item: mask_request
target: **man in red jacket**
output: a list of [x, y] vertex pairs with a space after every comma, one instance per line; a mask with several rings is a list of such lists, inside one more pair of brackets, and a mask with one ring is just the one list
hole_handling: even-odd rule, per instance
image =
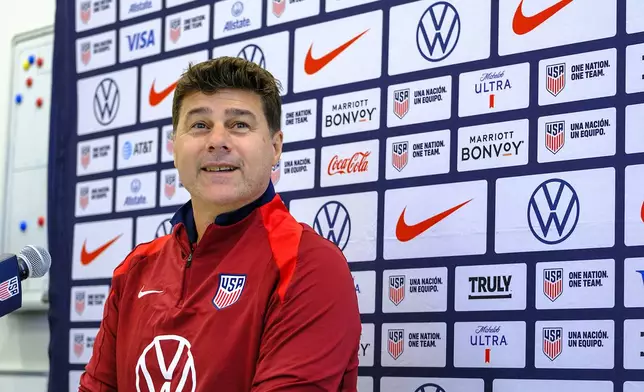
[[173, 216], [173, 233], [136, 247], [114, 271], [111, 289], [91, 358], [80, 380], [81, 392], [134, 391], [225, 392], [356, 391], [361, 324], [353, 280], [345, 258], [336, 246], [293, 218], [270, 182], [271, 167], [278, 162], [282, 149], [280, 84], [269, 73], [253, 63], [237, 58], [219, 58], [191, 66], [178, 82], [173, 101], [174, 159], [180, 178], [192, 199]]

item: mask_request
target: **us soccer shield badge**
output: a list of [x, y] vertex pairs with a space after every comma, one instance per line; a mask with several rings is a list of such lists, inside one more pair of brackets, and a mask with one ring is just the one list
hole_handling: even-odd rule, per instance
[[401, 142], [396, 142], [392, 143], [392, 165], [397, 171], [401, 172], [408, 163], [408, 141], [403, 141]]
[[405, 296], [405, 275], [393, 275], [389, 277], [389, 298], [392, 303], [397, 306], [404, 300]]
[[80, 161], [83, 168], [87, 169], [88, 166], [90, 162], [91, 157], [90, 154], [90, 147], [88, 146], [83, 146], [81, 149], [81, 156]]
[[555, 122], [549, 122], [545, 124], [545, 145], [548, 150], [554, 154], [561, 150], [565, 142], [565, 121], [557, 121]]
[[543, 269], [543, 292], [545, 296], [553, 302], [562, 295], [563, 287], [563, 268], [552, 268], [548, 269]]
[[281, 159], [280, 159], [277, 164], [272, 167], [271, 178], [273, 185], [275, 185], [279, 182], [281, 175]]
[[562, 350], [563, 328], [559, 327], [544, 327], [543, 330], [543, 353], [552, 361], [554, 360], [561, 354]]
[[273, 14], [277, 17], [280, 17], [283, 13], [285, 9], [286, 4], [286, 0], [273, 0], [272, 3], [272, 10]]
[[168, 129], [167, 131], [166, 129], [166, 149], [168, 153], [168, 154], [172, 155], [173, 153], [173, 143], [172, 134], [173, 130], [172, 129]]
[[91, 17], [91, 1], [82, 1], [80, 4], [80, 17], [81, 21], [85, 24], [87, 24]]
[[181, 18], [177, 18], [170, 21], [170, 29], [169, 36], [172, 42], [175, 43], [177, 42], [181, 35]]
[[82, 43], [81, 44], [81, 60], [83, 64], [87, 65], [89, 62], [91, 58], [91, 43], [89, 42], [84, 42]]
[[85, 307], [85, 292], [81, 291], [77, 291], [75, 295], [75, 304], [74, 308], [77, 314], [81, 316], [84, 311]]
[[387, 350], [388, 352], [394, 360], [397, 360], [404, 351], [404, 329], [388, 329], [388, 335]]
[[85, 210], [88, 204], [89, 200], [89, 187], [81, 187], [80, 189], [79, 202], [81, 209]]
[[393, 101], [394, 99], [393, 111], [396, 116], [401, 119], [408, 113], [409, 107], [409, 102], [410, 90], [408, 87], [407, 89], [397, 90], [394, 91]]
[[170, 199], [174, 196], [176, 189], [176, 174], [166, 174], [165, 177], [165, 182], [164, 193], [167, 198]]
[[546, 68], [546, 89], [551, 95], [556, 96], [562, 91], [565, 86], [566, 76], [565, 68], [566, 66], [564, 62], [559, 64], [547, 65]]
[[85, 340], [84, 334], [80, 333], [81, 334], [76, 334], [74, 335], [74, 339], [73, 350], [76, 356], [79, 357], [83, 354], [84, 350]]
[[220, 276], [218, 288], [212, 300], [213, 305], [219, 310], [224, 309], [236, 303], [240, 298], [244, 289], [246, 281], [246, 275], [238, 274], [221, 274]]

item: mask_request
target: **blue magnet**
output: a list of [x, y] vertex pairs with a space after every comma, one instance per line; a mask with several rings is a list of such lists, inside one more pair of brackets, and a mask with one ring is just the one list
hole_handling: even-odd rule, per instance
[[26, 231], [27, 225], [28, 224], [24, 221], [21, 221], [20, 225], [20, 229], [22, 232]]
[[22, 98], [21, 94], [17, 94], [15, 98], [15, 102], [18, 104], [20, 104], [22, 102]]
[[30, 55], [28, 58], [29, 63], [33, 65], [35, 61], [35, 57], [34, 55]]

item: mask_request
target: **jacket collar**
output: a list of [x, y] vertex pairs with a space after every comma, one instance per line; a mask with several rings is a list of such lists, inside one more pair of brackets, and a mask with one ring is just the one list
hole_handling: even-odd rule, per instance
[[[276, 195], [272, 181], [269, 181], [268, 187], [265, 191], [259, 198], [237, 210], [221, 214], [215, 218], [214, 223], [219, 226], [229, 226], [241, 221], [252, 213], [256, 209], [271, 201]], [[173, 227], [179, 223], [183, 224], [187, 232], [190, 243], [195, 243], [197, 239], [197, 234], [191, 199], [175, 213], [171, 220]]]

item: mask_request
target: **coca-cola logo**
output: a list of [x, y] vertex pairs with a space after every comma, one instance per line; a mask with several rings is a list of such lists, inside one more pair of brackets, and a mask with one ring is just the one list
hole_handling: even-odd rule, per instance
[[357, 152], [348, 158], [340, 158], [337, 154], [330, 160], [327, 171], [330, 176], [337, 174], [349, 174], [367, 172], [369, 163], [368, 158], [372, 152], [368, 151], [366, 152]]

